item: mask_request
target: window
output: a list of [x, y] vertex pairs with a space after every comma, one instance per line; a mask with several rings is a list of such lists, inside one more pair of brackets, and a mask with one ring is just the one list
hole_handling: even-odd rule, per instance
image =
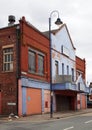
[[38, 73], [40, 74], [44, 74], [44, 56], [40, 55], [38, 55]]
[[64, 75], [64, 63], [62, 63], [62, 75]]
[[34, 73], [36, 72], [36, 53], [30, 50], [29, 53], [29, 70]]
[[58, 61], [55, 61], [55, 74], [58, 75]]
[[72, 73], [72, 81], [74, 81], [74, 69], [73, 68], [71, 69]]
[[78, 90], [80, 90], [80, 81], [78, 84]]
[[28, 60], [29, 72], [40, 75], [43, 75], [44, 73], [44, 54], [36, 50], [29, 48], [29, 58], [28, 56], [29, 59]]
[[62, 45], [61, 48], [61, 53], [69, 57], [69, 50], [66, 46]]
[[63, 53], [63, 44], [61, 47], [61, 53]]
[[69, 75], [69, 66], [67, 64], [67, 75]]
[[3, 50], [3, 71], [13, 71], [13, 48], [6, 48], [4, 49]]

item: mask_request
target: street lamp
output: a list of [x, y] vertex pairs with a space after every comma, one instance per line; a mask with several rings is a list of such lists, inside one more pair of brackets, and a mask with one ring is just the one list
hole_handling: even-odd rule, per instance
[[64, 23], [60, 20], [59, 16], [59, 12], [56, 10], [55, 10], [50, 13], [49, 22], [49, 33], [50, 47], [50, 118], [54, 117], [53, 116], [53, 95], [52, 82], [52, 55], [51, 48], [52, 50], [51, 43], [52, 45], [51, 34], [51, 18], [53, 13], [57, 13], [58, 17], [55, 23], [56, 25], [60, 25]]

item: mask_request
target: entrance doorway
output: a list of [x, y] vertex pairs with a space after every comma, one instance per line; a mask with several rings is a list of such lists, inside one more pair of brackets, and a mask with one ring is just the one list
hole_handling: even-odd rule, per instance
[[70, 107], [71, 103], [71, 97], [58, 95], [56, 97], [56, 110], [57, 112], [62, 111], [70, 110], [70, 109], [71, 105]]

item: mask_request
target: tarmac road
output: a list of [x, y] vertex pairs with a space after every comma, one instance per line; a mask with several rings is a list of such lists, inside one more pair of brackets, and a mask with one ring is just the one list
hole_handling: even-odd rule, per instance
[[92, 130], [92, 113], [84, 113], [86, 114], [77, 115], [64, 118], [57, 119], [45, 120], [42, 121], [42, 120], [31, 122], [31, 120], [19, 120], [7, 121], [3, 121], [0, 125], [0, 130]]

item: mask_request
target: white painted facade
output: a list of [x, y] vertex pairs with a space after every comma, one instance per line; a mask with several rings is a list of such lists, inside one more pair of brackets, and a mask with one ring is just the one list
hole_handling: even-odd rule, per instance
[[[52, 56], [52, 80], [54, 84], [56, 73], [55, 61], [58, 62], [58, 75], [72, 75], [72, 68], [74, 71], [74, 82], [76, 79], [76, 69], [75, 54], [75, 49], [74, 47], [68, 31], [66, 25], [64, 25], [66, 24], [62, 25], [62, 27], [58, 30], [57, 31], [54, 35], [52, 32], [51, 36], [52, 40], [51, 38], [52, 44], [51, 42], [52, 50], [52, 54], [51, 52]], [[62, 62], [64, 66], [64, 70], [62, 67]], [[68, 65], [68, 69], [67, 71], [67, 67]], [[62, 51], [63, 48], [63, 53]]]

